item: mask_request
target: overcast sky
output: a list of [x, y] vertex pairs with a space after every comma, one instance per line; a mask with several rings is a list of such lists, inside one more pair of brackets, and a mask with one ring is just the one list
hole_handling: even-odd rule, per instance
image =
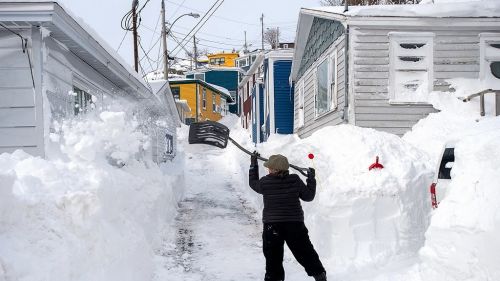
[[[247, 42], [252, 45], [250, 49], [261, 47], [260, 34], [260, 15], [264, 14], [264, 27], [279, 27], [282, 32], [281, 42], [294, 40], [298, 14], [301, 7], [319, 6], [319, 0], [225, 0], [222, 5], [198, 33], [199, 49], [207, 49], [211, 51], [241, 49], [244, 43], [244, 31], [247, 31]], [[132, 0], [59, 0], [62, 4], [96, 30], [99, 35], [106, 40], [109, 45], [117, 49], [125, 34], [120, 25], [121, 18], [131, 8]], [[157, 33], [153, 33], [158, 22], [160, 13], [161, 0], [150, 0], [142, 13], [142, 23], [139, 31], [144, 49], [148, 52], [160, 36], [158, 24]], [[166, 0], [167, 21], [171, 22], [180, 15], [191, 12], [198, 13], [203, 16], [217, 0]], [[190, 17], [182, 17], [173, 27], [174, 34], [182, 39], [184, 36], [179, 33], [187, 34], [199, 19], [194, 19]], [[119, 52], [131, 65], [133, 61], [132, 40], [130, 31], [125, 38]], [[168, 45], [169, 50], [178, 49], [172, 54], [178, 57], [185, 57], [185, 51], [178, 47], [176, 42], [169, 40]], [[150, 53], [149, 58], [154, 61], [158, 59], [158, 48], [154, 48]], [[149, 63], [145, 58], [142, 62], [144, 68], [150, 69]], [[192, 51], [193, 45], [191, 39], [186, 48]], [[148, 0], [139, 0], [140, 7]], [[139, 57], [143, 57], [142, 50]]]

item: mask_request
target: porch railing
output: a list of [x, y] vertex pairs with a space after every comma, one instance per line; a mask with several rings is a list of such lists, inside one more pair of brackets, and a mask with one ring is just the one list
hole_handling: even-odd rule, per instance
[[481, 116], [485, 116], [485, 104], [484, 95], [492, 93], [495, 94], [495, 100], [496, 116], [500, 116], [500, 90], [487, 89], [480, 92], [464, 97], [462, 97], [458, 98], [464, 102], [467, 102], [477, 97], [481, 98], [480, 99], [480, 114]]

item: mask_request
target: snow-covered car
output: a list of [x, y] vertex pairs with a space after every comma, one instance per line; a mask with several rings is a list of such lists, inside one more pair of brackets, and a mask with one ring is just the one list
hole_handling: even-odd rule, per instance
[[451, 180], [451, 171], [453, 167], [455, 160], [455, 143], [449, 142], [444, 145], [438, 162], [437, 163], [436, 171], [433, 182], [430, 187], [431, 198], [432, 202], [432, 207], [435, 209], [444, 198], [446, 196], [447, 190]]

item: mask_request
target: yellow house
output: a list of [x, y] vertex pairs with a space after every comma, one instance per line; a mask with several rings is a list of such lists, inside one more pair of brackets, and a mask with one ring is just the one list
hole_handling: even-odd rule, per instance
[[173, 96], [177, 100], [186, 100], [191, 111], [186, 113], [185, 123], [189, 125], [193, 122], [209, 120], [216, 121], [220, 120], [223, 116], [227, 115], [228, 109], [228, 103], [232, 103], [232, 99], [228, 90], [224, 88], [214, 85], [198, 79], [181, 79], [177, 80], [170, 80], [169, 82]]
[[229, 53], [222, 52], [220, 53], [211, 54], [207, 55], [209, 62], [210, 65], [216, 66], [231, 67], [235, 67], [236, 65], [235, 60], [239, 57], [239, 53], [233, 53], [235, 52]]

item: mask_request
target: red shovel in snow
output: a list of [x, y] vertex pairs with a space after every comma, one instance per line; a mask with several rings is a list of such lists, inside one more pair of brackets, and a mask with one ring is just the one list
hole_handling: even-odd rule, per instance
[[370, 165], [369, 170], [370, 172], [373, 169], [383, 169], [384, 167], [383, 165], [379, 163], [379, 158], [380, 157], [376, 156], [376, 162]]

